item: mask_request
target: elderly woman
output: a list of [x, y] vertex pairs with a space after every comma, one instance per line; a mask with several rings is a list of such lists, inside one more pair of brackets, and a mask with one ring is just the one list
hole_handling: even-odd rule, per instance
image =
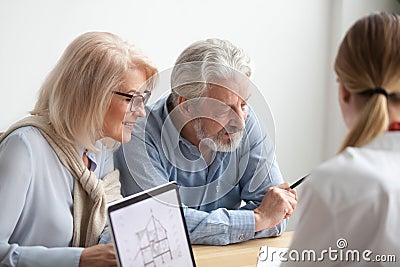
[[106, 203], [120, 197], [119, 173], [114, 167], [111, 147], [130, 140], [132, 130], [138, 118], [145, 116], [144, 105], [149, 97], [157, 70], [137, 49], [122, 40], [114, 34], [102, 32], [88, 32], [75, 39], [67, 48], [63, 55], [42, 86], [37, 103], [31, 115], [11, 126], [0, 138], [0, 201], [2, 205], [0, 212], [0, 266], [116, 266], [115, 254], [111, 244], [105, 245], [109, 236], [105, 230], [106, 216]]

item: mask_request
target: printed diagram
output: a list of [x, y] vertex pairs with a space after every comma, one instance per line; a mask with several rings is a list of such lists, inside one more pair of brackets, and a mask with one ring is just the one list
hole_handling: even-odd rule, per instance
[[189, 266], [191, 261], [190, 249], [189, 249], [180, 210], [175, 207], [171, 207], [164, 205], [157, 206], [153, 204], [152, 207], [146, 206], [140, 211], [128, 218], [122, 213], [114, 217], [114, 227], [116, 230], [114, 233], [119, 258], [121, 266], [126, 267], [172, 267]]
[[154, 216], [151, 209], [151, 215], [147, 223], [145, 228], [136, 233], [140, 245], [139, 250], [135, 257], [135, 261], [141, 261], [145, 267], [152, 267], [163, 266], [167, 263], [172, 261], [173, 257], [172, 251], [170, 246], [170, 242], [168, 238], [166, 227]]

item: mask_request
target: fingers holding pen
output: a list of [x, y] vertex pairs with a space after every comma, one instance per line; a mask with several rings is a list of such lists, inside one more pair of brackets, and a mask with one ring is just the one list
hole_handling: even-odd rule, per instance
[[291, 189], [290, 186], [291, 185], [287, 182], [281, 184], [276, 186], [276, 188], [278, 188], [282, 190], [281, 192], [289, 197], [294, 199], [297, 203], [298, 198], [297, 191], [295, 189]]
[[260, 230], [274, 226], [280, 222], [283, 219], [290, 217], [295, 209], [297, 204], [297, 192], [292, 189], [288, 189], [290, 185], [289, 183], [284, 183], [279, 185], [269, 188], [262, 201], [258, 207], [254, 210], [256, 217], [256, 229]]
[[289, 218], [293, 213], [296, 208], [298, 199], [297, 192], [295, 189], [290, 189], [290, 184], [286, 182], [275, 187], [278, 192], [279, 196], [281, 199], [281, 206], [283, 210], [283, 219]]
[[[296, 208], [298, 200], [298, 196], [297, 192], [294, 188], [303, 183], [305, 179], [309, 176], [309, 173], [295, 182], [291, 185], [287, 182], [281, 184], [276, 186], [269, 189], [262, 202], [260, 206], [255, 211], [257, 214], [260, 210], [262, 211], [266, 211], [266, 203], [273, 204], [274, 208], [271, 209], [275, 211], [274, 221], [276, 222], [279, 217], [279, 212], [284, 215], [282, 219], [285, 219], [291, 216]], [[271, 203], [271, 199], [274, 200]]]
[[287, 191], [290, 193], [291, 197], [292, 197], [297, 201], [298, 201], [298, 197], [297, 190], [295, 189], [288, 189]]
[[291, 216], [296, 208], [297, 204], [297, 195], [295, 194], [291, 194], [291, 196], [287, 199], [290, 205], [291, 209], [287, 209], [285, 210], [285, 214], [284, 219], [285, 219]]

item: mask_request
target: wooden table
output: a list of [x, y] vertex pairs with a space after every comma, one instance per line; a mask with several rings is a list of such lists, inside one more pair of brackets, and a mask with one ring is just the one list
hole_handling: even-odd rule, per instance
[[275, 247], [289, 247], [292, 238], [293, 232], [285, 232], [282, 236], [278, 237], [257, 239], [250, 240], [242, 243], [238, 243], [225, 246], [218, 246], [196, 245], [192, 246], [197, 267], [248, 267], [250, 266], [255, 267], [257, 264], [259, 248], [264, 245]]

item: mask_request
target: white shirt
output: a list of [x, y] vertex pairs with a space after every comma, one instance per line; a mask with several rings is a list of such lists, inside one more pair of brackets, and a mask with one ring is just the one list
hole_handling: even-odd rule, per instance
[[[0, 266], [78, 266], [82, 248], [71, 248], [73, 232], [73, 217], [72, 213], [73, 203], [73, 189], [74, 179], [70, 172], [60, 162], [54, 151], [38, 130], [33, 127], [24, 127], [16, 130], [0, 143]], [[101, 142], [97, 142], [96, 146], [101, 152], [87, 154], [95, 173], [97, 177], [102, 177], [113, 170], [112, 152], [107, 152]], [[80, 153], [84, 152], [81, 148]]]
[[[342, 153], [318, 167], [301, 187], [299, 194], [299, 222], [295, 232], [293, 242], [285, 258], [291, 260], [290, 255], [296, 259], [295, 249], [299, 254], [298, 259], [302, 260], [301, 254], [308, 255], [304, 250], [315, 250], [317, 262], [311, 262], [307, 260], [288, 263], [282, 265], [311, 266], [397, 266], [395, 262], [382, 263], [377, 261], [394, 254], [398, 263], [400, 259], [400, 132], [387, 132], [362, 148], [348, 148]], [[359, 256], [359, 262], [355, 261], [351, 253]], [[324, 253], [321, 257], [321, 250], [328, 250]], [[331, 248], [331, 258], [328, 252]], [[324, 259], [323, 263], [317, 259]]]

